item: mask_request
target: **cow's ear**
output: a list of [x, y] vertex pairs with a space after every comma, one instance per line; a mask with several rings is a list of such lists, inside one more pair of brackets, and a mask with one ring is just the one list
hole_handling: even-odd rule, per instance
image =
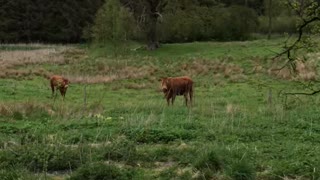
[[161, 77], [160, 79], [159, 77], [159, 81], [162, 81], [166, 79], [165, 77]]

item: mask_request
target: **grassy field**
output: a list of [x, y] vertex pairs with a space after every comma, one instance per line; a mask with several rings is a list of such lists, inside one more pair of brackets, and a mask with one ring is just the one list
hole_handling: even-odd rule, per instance
[[[106, 46], [72, 45], [68, 46], [50, 45], [0, 45], [0, 179], [104, 179], [194, 179], [320, 179], [320, 128], [319, 113], [320, 97], [314, 96], [283, 95], [286, 92], [310, 92], [320, 88], [315, 81], [308, 83], [308, 81], [317, 79], [319, 53], [306, 54], [307, 62], [299, 61], [296, 67], [297, 74], [291, 74], [288, 68], [277, 71], [272, 70], [282, 66], [284, 60], [270, 60], [283, 44], [282, 38], [270, 41], [262, 40], [243, 42], [203, 42], [163, 45], [161, 49], [151, 52], [134, 47], [123, 55], [115, 54]], [[177, 98], [174, 106], [167, 106], [160, 89], [159, 79], [162, 77], [188, 75], [195, 81], [195, 100], [192, 108], [186, 108], [182, 97]], [[48, 78], [51, 74], [60, 74], [69, 78], [71, 82], [64, 102], [58, 94], [57, 99], [52, 99]]]

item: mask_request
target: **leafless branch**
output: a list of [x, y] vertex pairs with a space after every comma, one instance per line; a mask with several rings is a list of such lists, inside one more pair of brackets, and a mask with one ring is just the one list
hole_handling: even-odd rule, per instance
[[285, 54], [287, 54], [287, 57], [289, 61], [293, 61], [294, 60], [291, 56], [291, 53], [293, 49], [297, 47], [297, 45], [301, 40], [303, 35], [303, 31], [306, 26], [316, 21], [320, 21], [320, 18], [318, 17], [314, 17], [309, 20], [304, 21], [304, 23], [303, 24], [299, 26], [298, 31], [298, 37], [294, 43], [288, 47], [283, 51], [276, 55], [273, 59], [279, 58], [280, 57], [284, 55]]
[[320, 90], [317, 90], [310, 93], [300, 92], [287, 93], [283, 93], [283, 95], [309, 95], [307, 96], [312, 95], [314, 95], [318, 93], [320, 93]]

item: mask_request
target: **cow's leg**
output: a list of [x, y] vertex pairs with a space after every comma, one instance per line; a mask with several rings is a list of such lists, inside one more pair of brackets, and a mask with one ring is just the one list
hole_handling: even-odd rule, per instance
[[63, 101], [64, 99], [64, 92], [63, 88], [60, 89], [60, 94], [61, 94]]
[[174, 94], [172, 97], [171, 102], [173, 106], [175, 99], [176, 95]]
[[167, 92], [164, 96], [167, 102], [168, 107], [170, 105], [169, 101], [170, 103], [170, 94], [168, 93]]
[[60, 88], [58, 86], [55, 91], [54, 99], [55, 98], [56, 99], [58, 95], [58, 91], [60, 91]]
[[193, 88], [192, 86], [189, 92], [190, 103], [191, 107], [193, 103], [192, 104], [193, 99], [192, 101], [193, 97]]
[[64, 96], [65, 99], [66, 92], [67, 90], [65, 88], [64, 93], [63, 97]]
[[53, 85], [51, 83], [52, 95], [52, 99], [54, 96], [54, 94], [55, 90]]
[[170, 98], [168, 97], [166, 98], [167, 102], [167, 105], [170, 106]]
[[184, 93], [184, 95], [186, 106], [188, 106], [188, 93]]

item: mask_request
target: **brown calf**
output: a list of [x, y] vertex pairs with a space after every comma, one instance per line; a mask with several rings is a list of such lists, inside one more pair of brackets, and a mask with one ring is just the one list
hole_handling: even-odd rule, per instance
[[70, 83], [69, 80], [63, 77], [58, 75], [55, 75], [50, 78], [50, 83], [52, 91], [52, 98], [54, 95], [55, 87], [57, 91], [59, 89], [60, 92], [64, 100], [66, 92], [69, 84]]
[[171, 99], [172, 106], [174, 102], [176, 96], [183, 95], [184, 95], [186, 106], [188, 106], [188, 100], [190, 105], [192, 104], [193, 92], [193, 83], [192, 79], [186, 76], [181, 76], [183, 77], [172, 77], [162, 78], [161, 81], [161, 87], [167, 101], [168, 106], [170, 103], [170, 99]]

